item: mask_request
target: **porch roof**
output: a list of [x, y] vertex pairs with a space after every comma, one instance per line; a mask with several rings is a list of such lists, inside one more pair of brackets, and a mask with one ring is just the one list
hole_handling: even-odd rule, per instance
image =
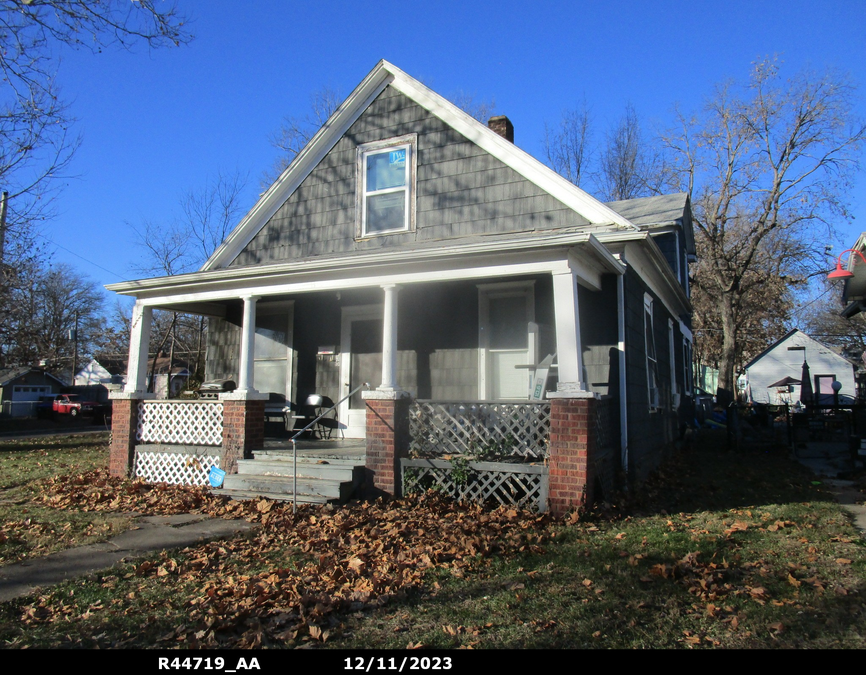
[[624, 266], [594, 235], [581, 229], [547, 234], [529, 233], [518, 235], [471, 238], [444, 249], [439, 241], [436, 245], [347, 256], [320, 257], [279, 264], [224, 268], [180, 275], [123, 282], [105, 286], [109, 290], [136, 297], [146, 304], [155, 306], [194, 302], [199, 312], [219, 316], [223, 311], [214, 303], [247, 295], [271, 295], [376, 286], [386, 283], [418, 283], [443, 280], [442, 272], [448, 272], [448, 279], [477, 278], [550, 272], [556, 269], [574, 269], [582, 283], [592, 288], [599, 287], [601, 273], [623, 274]]

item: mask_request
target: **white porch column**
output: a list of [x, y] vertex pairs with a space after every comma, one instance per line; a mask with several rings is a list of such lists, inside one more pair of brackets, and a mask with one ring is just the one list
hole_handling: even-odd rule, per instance
[[254, 358], [256, 315], [256, 302], [259, 296], [244, 296], [243, 324], [242, 328], [238, 380], [238, 391], [255, 393], [254, 380]]
[[128, 376], [124, 391], [130, 393], [147, 391], [146, 378], [149, 343], [152, 323], [152, 308], [137, 301], [133, 308], [131, 324], [131, 334], [128, 365]]
[[557, 392], [566, 393], [576, 393], [585, 392], [585, 384], [583, 380], [582, 346], [581, 342], [577, 280], [573, 271], [552, 274], [556, 333], [556, 347], [558, 366], [558, 377]]
[[397, 356], [397, 322], [398, 316], [397, 297], [400, 287], [395, 284], [382, 286], [385, 293], [384, 306], [383, 329], [382, 378], [382, 383], [377, 389], [381, 391], [395, 391], [399, 389], [396, 382]]

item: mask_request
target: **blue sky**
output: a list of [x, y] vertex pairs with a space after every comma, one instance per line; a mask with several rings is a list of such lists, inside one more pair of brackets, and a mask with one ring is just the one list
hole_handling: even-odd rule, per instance
[[[446, 97], [461, 90], [484, 100], [495, 98], [497, 111], [514, 122], [516, 145], [540, 158], [545, 123], [555, 123], [562, 111], [586, 99], [599, 134], [631, 103], [648, 126], [667, 123], [674, 103], [696, 110], [715, 84], [727, 78], [746, 80], [752, 61], [776, 54], [783, 62], [783, 73], [831, 67], [847, 72], [858, 86], [858, 114], [866, 119], [866, 2], [846, 1], [654, 2], [426, 2], [292, 2], [277, 0], [180, 0], [180, 9], [192, 16], [193, 42], [177, 49], [63, 53], [58, 79], [84, 140], [57, 204], [58, 217], [42, 226], [43, 236], [56, 243], [53, 261], [70, 263], [99, 284], [140, 277], [132, 270], [141, 252], [135, 247], [132, 226], [169, 221], [177, 215], [180, 194], [201, 187], [220, 170], [248, 172], [251, 180], [243, 202], [250, 208], [259, 192], [259, 178], [278, 155], [268, 141], [285, 115], [303, 116], [309, 109], [311, 93], [326, 85], [347, 95], [383, 57]], [[866, 226], [866, 174], [860, 173], [850, 197], [856, 221], [840, 225], [849, 246]]]

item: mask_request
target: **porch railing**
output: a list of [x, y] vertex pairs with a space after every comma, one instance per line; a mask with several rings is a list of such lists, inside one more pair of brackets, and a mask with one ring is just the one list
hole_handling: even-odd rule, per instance
[[410, 456], [433, 458], [449, 454], [466, 454], [482, 459], [497, 459], [512, 458], [526, 461], [541, 460], [548, 456], [550, 424], [550, 404], [546, 402], [513, 402], [491, 401], [453, 402], [418, 400], [411, 405], [409, 417], [410, 429]]
[[221, 446], [223, 427], [223, 404], [219, 401], [144, 400], [139, 402], [139, 415], [137, 433], [137, 439], [143, 443], [157, 443], [183, 445]]

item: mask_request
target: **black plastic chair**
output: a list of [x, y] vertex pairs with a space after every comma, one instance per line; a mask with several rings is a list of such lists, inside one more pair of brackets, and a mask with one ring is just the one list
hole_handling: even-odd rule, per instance
[[[309, 423], [323, 413], [334, 406], [333, 400], [326, 396], [314, 394], [307, 397], [305, 404], [305, 413], [307, 416], [304, 422], [304, 426]], [[334, 430], [340, 430], [342, 438], [344, 432], [338, 421], [336, 407], [318, 420], [312, 430], [319, 435], [320, 439], [331, 439]]]

